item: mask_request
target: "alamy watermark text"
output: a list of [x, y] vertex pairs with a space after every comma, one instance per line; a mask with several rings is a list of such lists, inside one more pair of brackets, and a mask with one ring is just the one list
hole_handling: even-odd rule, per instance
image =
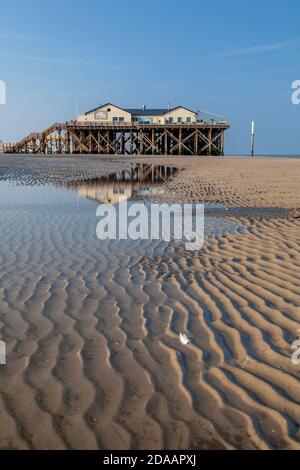
[[292, 103], [295, 105], [299, 105], [300, 103], [300, 80], [295, 80], [292, 84], [292, 88], [294, 91], [292, 94]]
[[4, 81], [0, 80], [0, 105], [5, 105], [6, 103], [6, 85]]
[[135, 241], [140, 240], [162, 240], [167, 241], [176, 240], [180, 240], [184, 241], [186, 250], [192, 251], [202, 249], [204, 245], [204, 204], [175, 204], [171, 205], [165, 204], [154, 204], [146, 205], [142, 203], [136, 203], [129, 205], [125, 196], [118, 206], [111, 204], [105, 204], [98, 207], [96, 215], [101, 218], [97, 226], [96, 232], [98, 240], [131, 240]]

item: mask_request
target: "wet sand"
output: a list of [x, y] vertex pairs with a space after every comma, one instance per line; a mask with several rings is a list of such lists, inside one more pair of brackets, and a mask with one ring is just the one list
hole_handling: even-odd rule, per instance
[[[79, 212], [69, 205], [68, 195], [59, 212], [51, 209], [57, 202], [55, 193], [47, 192], [42, 207], [30, 199], [30, 186], [23, 196], [24, 208], [17, 201], [0, 199], [0, 338], [8, 344], [7, 366], [0, 366], [0, 449], [300, 449], [300, 367], [291, 362], [292, 346], [300, 328], [300, 186], [300, 159], [200, 159], [186, 158], [100, 159], [96, 157], [41, 158], [22, 156], [0, 156], [0, 181], [15, 180], [18, 184], [69, 183], [100, 176], [127, 166], [131, 160], [175, 165], [183, 169], [175, 179], [152, 191], [150, 199], [165, 201], [193, 201], [218, 202], [234, 208], [250, 208], [248, 216], [226, 215], [243, 226], [243, 231], [207, 238], [204, 249], [198, 252], [188, 252], [172, 242], [162, 250], [105, 242], [95, 240], [95, 212], [90, 206]], [[284, 216], [255, 217], [252, 208], [278, 208], [287, 210]], [[192, 342], [185, 347], [179, 340], [179, 332], [186, 333]]]

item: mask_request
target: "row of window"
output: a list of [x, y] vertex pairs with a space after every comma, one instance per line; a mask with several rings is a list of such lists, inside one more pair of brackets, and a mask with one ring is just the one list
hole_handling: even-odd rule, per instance
[[[165, 121], [168, 124], [179, 123], [177, 124], [184, 123], [191, 123], [191, 118], [189, 117], [186, 118], [178, 117], [177, 120], [171, 117]], [[153, 122], [153, 118], [147, 117], [133, 117], [133, 122], [137, 122], [145, 124], [152, 124]], [[120, 123], [124, 122], [124, 117], [113, 117], [113, 122], [116, 123]]]
[[191, 117], [181, 118], [183, 117], [178, 117], [177, 120], [171, 117], [165, 121], [167, 122], [165, 123], [171, 124], [176, 123], [180, 124], [181, 123], [191, 123]]
[[133, 122], [138, 122], [144, 124], [152, 124], [153, 122], [153, 118], [147, 117], [147, 116], [145, 117], [133, 117]]

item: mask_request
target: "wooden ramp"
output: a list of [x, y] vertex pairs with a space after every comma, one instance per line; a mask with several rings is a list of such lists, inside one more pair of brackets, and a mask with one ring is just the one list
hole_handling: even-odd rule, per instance
[[20, 141], [16, 143], [12, 144], [10, 143], [4, 144], [4, 153], [21, 153], [44, 154], [59, 154], [66, 153], [66, 124], [55, 123], [42, 132], [35, 132], [31, 133]]

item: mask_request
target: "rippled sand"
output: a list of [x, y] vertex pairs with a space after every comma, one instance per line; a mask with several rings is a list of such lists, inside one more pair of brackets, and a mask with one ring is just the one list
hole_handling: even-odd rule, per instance
[[[178, 165], [186, 168], [171, 182], [154, 192], [153, 197], [168, 200], [203, 200], [228, 204], [237, 207], [278, 207], [290, 210], [285, 217], [234, 217], [234, 221], [243, 225], [244, 233], [236, 232], [215, 238], [209, 237], [202, 252], [188, 252], [173, 242], [159, 250], [150, 244], [141, 247], [117, 242], [99, 242], [95, 237], [96, 217], [93, 203], [83, 202], [76, 206], [67, 191], [54, 189], [44, 195], [42, 187], [39, 200], [32, 200], [31, 188], [21, 188], [23, 203], [0, 192], [0, 338], [8, 344], [7, 366], [0, 366], [0, 448], [7, 449], [300, 449], [300, 367], [292, 364], [292, 343], [297, 337], [300, 326], [300, 222], [298, 218], [300, 203], [300, 160], [272, 160], [176, 159]], [[0, 179], [22, 182], [41, 184], [48, 180], [55, 183], [94, 177], [110, 170], [116, 163], [100, 162], [95, 159], [47, 160], [28, 157], [0, 157]], [[192, 342], [184, 347], [179, 340], [179, 332], [185, 332]]]

